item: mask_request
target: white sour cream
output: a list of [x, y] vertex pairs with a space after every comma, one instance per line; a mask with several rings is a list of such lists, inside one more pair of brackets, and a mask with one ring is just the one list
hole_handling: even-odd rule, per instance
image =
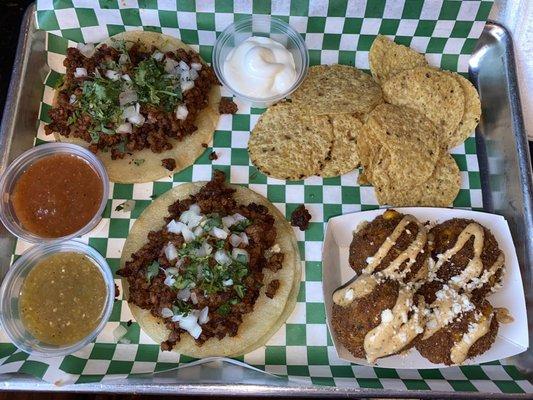
[[229, 86], [239, 93], [247, 96], [264, 99], [286, 92], [296, 81], [297, 75], [293, 56], [283, 45], [269, 38], [252, 36], [243, 42], [229, 53], [224, 63], [224, 74]]

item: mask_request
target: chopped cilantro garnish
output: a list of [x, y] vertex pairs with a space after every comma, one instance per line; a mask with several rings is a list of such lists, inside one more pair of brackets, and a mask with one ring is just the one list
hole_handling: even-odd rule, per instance
[[83, 84], [83, 94], [80, 100], [80, 110], [91, 117], [92, 121], [92, 125], [90, 130], [103, 132], [109, 134], [115, 134], [114, 130], [106, 127], [116, 125], [121, 121], [122, 115], [122, 109], [120, 108], [118, 98], [121, 91], [121, 82], [96, 77], [92, 80], [86, 80]]
[[242, 299], [244, 296], [246, 288], [242, 285], [235, 285], [234, 288], [235, 291], [239, 297], [240, 298]]
[[90, 133], [91, 139], [91, 143], [97, 144], [99, 142], [100, 138], [100, 137], [99, 133], [95, 131], [91, 131]]
[[222, 220], [219, 214], [213, 213], [214, 214], [210, 214], [206, 215], [207, 220], [203, 227], [203, 228], [206, 232], [211, 231], [214, 227], [221, 228], [222, 228]]
[[173, 111], [176, 106], [182, 99], [181, 86], [180, 87], [179, 77], [172, 75], [166, 73], [162, 62], [158, 62], [154, 58], [150, 57], [140, 62], [135, 68], [133, 80], [134, 81], [140, 102], [149, 103], [160, 106], [167, 112]]
[[245, 230], [251, 223], [252, 222], [247, 219], [243, 220], [242, 220], [235, 224], [230, 227], [230, 231], [231, 230], [234, 232], [244, 232]]
[[158, 262], [157, 261], [153, 261], [152, 264], [151, 264], [148, 266], [146, 274], [147, 280], [150, 283], [152, 279], [153, 278], [159, 274], [159, 270], [160, 266]]
[[216, 311], [217, 313], [223, 316], [224, 316], [228, 315], [231, 310], [231, 305], [228, 303], [223, 303]]
[[180, 315], [187, 316], [191, 310], [191, 306], [188, 302], [181, 300], [177, 299], [179, 300], [176, 300], [172, 307], [172, 310], [175, 315]]

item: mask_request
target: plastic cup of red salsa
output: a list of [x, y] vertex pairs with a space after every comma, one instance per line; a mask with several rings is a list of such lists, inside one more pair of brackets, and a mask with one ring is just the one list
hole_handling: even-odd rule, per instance
[[[100, 221], [107, 202], [109, 190], [109, 179], [103, 163], [90, 151], [80, 146], [66, 143], [49, 143], [37, 146], [23, 153], [12, 162], [0, 178], [0, 191], [2, 195], [0, 203], [0, 220], [12, 234], [28, 242], [35, 243], [47, 243], [65, 241], [85, 234], [92, 230]], [[95, 213], [83, 225], [76, 228], [71, 232], [64, 232], [59, 235], [48, 235], [36, 233], [23, 224], [17, 214], [14, 202], [14, 194], [17, 189], [17, 183], [28, 170], [38, 162], [46, 162], [46, 157], [60, 156], [72, 156], [80, 161], [85, 163], [84, 168], [88, 165], [98, 177], [99, 182], [102, 195], [98, 205], [93, 206]], [[66, 171], [58, 170], [58, 176], [66, 175]]]

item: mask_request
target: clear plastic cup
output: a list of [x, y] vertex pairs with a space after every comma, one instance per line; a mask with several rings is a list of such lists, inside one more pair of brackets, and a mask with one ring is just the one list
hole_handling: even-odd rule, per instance
[[[89, 344], [102, 330], [106, 324], [113, 309], [115, 290], [113, 275], [106, 261], [96, 250], [81, 242], [73, 240], [60, 243], [53, 243], [42, 245], [37, 245], [22, 254], [9, 269], [2, 283], [0, 290], [0, 322], [6, 334], [16, 347], [25, 352], [46, 357], [64, 356], [77, 351]], [[61, 252], [74, 252], [84, 254], [97, 266], [103, 277], [106, 285], [106, 300], [101, 314], [100, 321], [95, 329], [84, 338], [76, 343], [66, 346], [51, 345], [40, 341], [28, 332], [21, 320], [19, 305], [20, 294], [23, 283], [29, 273], [44, 257]]]
[[[14, 235], [26, 241], [33, 243], [48, 243], [68, 240], [82, 235], [87, 233], [91, 230], [100, 222], [102, 213], [106, 207], [109, 190], [109, 181], [107, 173], [103, 164], [93, 153], [83, 147], [72, 144], [64, 143], [50, 143], [37, 146], [23, 153], [12, 162], [0, 178], [0, 192], [2, 196], [0, 200], [0, 220], [9, 231]], [[93, 168], [100, 178], [102, 185], [102, 198], [101, 203], [97, 211], [91, 220], [83, 227], [79, 230], [68, 235], [56, 238], [42, 237], [35, 234], [24, 228], [16, 216], [12, 202], [12, 194], [16, 183], [21, 175], [34, 163], [38, 160], [55, 154], [69, 154], [79, 157], [84, 160]]]
[[[220, 82], [230, 90], [236, 96], [250, 103], [255, 107], [266, 107], [290, 95], [302, 82], [307, 74], [309, 63], [309, 56], [307, 48], [301, 35], [288, 24], [281, 20], [276, 18], [264, 15], [253, 15], [238, 20], [230, 25], [220, 34], [215, 43], [213, 51], [212, 63], [215, 72]], [[297, 75], [297, 79], [293, 85], [285, 92], [268, 98], [259, 98], [247, 96], [240, 93], [231, 87], [227, 82], [224, 75], [224, 63], [230, 51], [251, 36], [259, 36], [268, 37], [282, 44], [292, 55], [294, 59]]]

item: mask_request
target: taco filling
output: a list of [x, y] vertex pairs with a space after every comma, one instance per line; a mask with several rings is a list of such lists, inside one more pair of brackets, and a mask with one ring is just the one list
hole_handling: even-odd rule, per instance
[[245, 205], [238, 204], [233, 196], [235, 189], [226, 186], [224, 173], [216, 171], [213, 178], [195, 194], [183, 200], [177, 200], [168, 207], [168, 215], [165, 219], [166, 224], [162, 229], [148, 232], [148, 240], [117, 273], [126, 279], [129, 287], [128, 301], [162, 319], [170, 332], [168, 339], [161, 344], [162, 350], [171, 350], [184, 334], [191, 335], [199, 346], [214, 337], [219, 339], [236, 336], [245, 314], [252, 312], [263, 285], [267, 287], [268, 297], [274, 297], [279, 284], [276, 280], [264, 282], [263, 268], [277, 271], [282, 268], [284, 254], [276, 243], [277, 235], [274, 218], [265, 206], [252, 203]]
[[111, 47], [105, 44], [98, 47], [91, 56], [85, 56], [78, 48], [69, 48], [64, 63], [66, 74], [56, 100], [56, 105], [48, 112], [52, 122], [45, 127], [46, 134], [58, 133], [63, 136], [79, 138], [90, 143], [89, 149], [95, 153], [99, 151], [110, 152], [112, 159], [119, 159], [130, 153], [148, 148], [156, 154], [173, 148], [169, 138], [180, 140], [198, 130], [195, 121], [200, 112], [208, 106], [210, 88], [219, 84], [212, 69], [203, 62], [197, 53], [183, 49], [163, 53], [153, 46], [147, 48], [139, 42], [132, 43], [116, 39]]

